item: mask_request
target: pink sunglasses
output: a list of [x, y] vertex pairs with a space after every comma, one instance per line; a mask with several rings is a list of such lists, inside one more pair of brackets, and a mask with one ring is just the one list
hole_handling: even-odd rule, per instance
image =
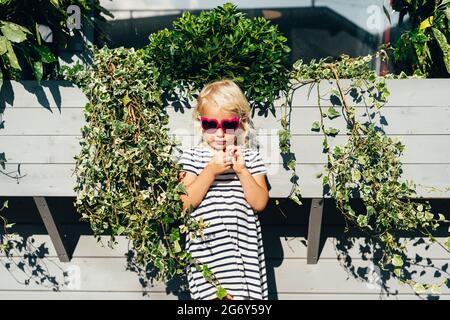
[[219, 123], [218, 119], [213, 118], [201, 117], [200, 119], [203, 130], [218, 130], [216, 129], [221, 128], [225, 131], [226, 130], [237, 130], [239, 127], [240, 122], [240, 118], [239, 117], [235, 117], [228, 119], [224, 119]]

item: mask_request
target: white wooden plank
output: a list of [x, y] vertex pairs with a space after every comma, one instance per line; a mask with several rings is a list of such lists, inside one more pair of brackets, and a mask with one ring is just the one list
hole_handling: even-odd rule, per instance
[[[145, 295], [139, 292], [125, 292], [121, 291], [115, 292], [107, 292], [63, 291], [59, 292], [47, 291], [15, 290], [9, 290], [7, 291], [0, 291], [0, 300], [189, 300], [189, 295], [187, 292], [178, 296], [170, 294], [155, 292]], [[413, 294], [395, 294], [387, 295], [372, 293], [364, 293], [344, 294], [338, 293], [323, 294], [311, 293], [269, 293], [269, 300], [421, 300], [423, 298]], [[438, 296], [439, 300], [450, 300], [450, 295], [446, 294], [442, 294]]]
[[55, 108], [49, 110], [42, 107], [38, 108], [14, 108], [6, 108], [1, 118], [5, 121], [4, 125], [5, 127], [1, 132], [1, 136], [30, 136], [34, 135], [57, 136], [65, 135], [76, 136], [80, 136], [82, 127], [85, 123], [83, 111], [81, 108], [71, 108], [64, 106], [59, 110]]
[[75, 164], [76, 162], [74, 158], [81, 150], [80, 139], [81, 141], [81, 136], [9, 136], [0, 136], [0, 146], [2, 146], [2, 152], [5, 152], [6, 159], [8, 163], [12, 164], [16, 163], [27, 164], [33, 163], [50, 164], [64, 163], [67, 164]]
[[[60, 109], [53, 108], [49, 110], [42, 107], [7, 107], [2, 116], [5, 127], [1, 132], [3, 136], [16, 135], [80, 135], [81, 128], [85, 123], [83, 112], [83, 104], [76, 108], [64, 106]], [[450, 107], [442, 107], [424, 106], [418, 107], [400, 106], [387, 106], [380, 110], [383, 117], [383, 129], [388, 135], [421, 134], [450, 134]], [[314, 108], [300, 106], [293, 106], [291, 113], [291, 134], [312, 135], [322, 135], [311, 130], [312, 123], [320, 119], [318, 107]], [[184, 109], [184, 114], [168, 105], [169, 123], [168, 127], [171, 132], [181, 135], [191, 135], [193, 131], [192, 109]], [[281, 109], [277, 106], [275, 116], [271, 114], [264, 116], [255, 115], [252, 120], [259, 135], [275, 134], [280, 128]], [[345, 123], [341, 116], [333, 120], [326, 120], [326, 125], [338, 128], [342, 134], [345, 134]], [[363, 122], [367, 121], [367, 109], [358, 107], [357, 112], [358, 118]], [[373, 122], [381, 126], [379, 113], [374, 115]]]
[[[436, 164], [440, 163], [444, 164], [450, 162], [450, 135], [390, 135], [392, 139], [402, 142], [405, 146], [401, 160], [403, 164]], [[323, 136], [312, 136], [294, 135], [291, 139], [291, 150], [295, 155], [297, 164], [323, 164], [327, 162], [327, 158], [326, 154], [322, 153], [323, 147]], [[260, 145], [259, 151], [264, 161], [268, 164], [283, 164], [283, 159], [280, 154], [279, 139], [277, 135], [259, 135], [257, 138]], [[198, 138], [195, 136], [175, 136], [181, 143], [181, 148], [185, 149], [198, 144]], [[348, 136], [338, 136], [328, 139], [331, 151], [336, 145], [343, 146], [348, 140]]]
[[[285, 259], [283, 263], [274, 269], [277, 288], [277, 292], [291, 293], [304, 292], [327, 293], [354, 293], [358, 292], [365, 293], [374, 293], [381, 292], [378, 283], [375, 279], [379, 276], [381, 281], [385, 281], [386, 285], [392, 293], [399, 293], [410, 294], [415, 292], [408, 286], [399, 285], [395, 279], [383, 279], [381, 274], [377, 274], [377, 270], [374, 266], [372, 261], [356, 260], [352, 260], [352, 265], [354, 268], [354, 272], [364, 276], [365, 280], [361, 278], [356, 278], [344, 267], [340, 261], [324, 259], [319, 261], [318, 265], [308, 265], [304, 260], [296, 259]], [[435, 284], [439, 279], [434, 278], [436, 268], [421, 268], [417, 267], [415, 277], [424, 269], [426, 273], [423, 277], [414, 279]], [[444, 265], [448, 263], [448, 259], [444, 261], [436, 261], [434, 265], [439, 269]], [[450, 289], [444, 286], [442, 293], [449, 294]]]
[[41, 108], [54, 109], [75, 107], [78, 108], [82, 107], [88, 100], [81, 90], [72, 83], [68, 81], [43, 81], [39, 85], [37, 81], [30, 80], [28, 81], [10, 81], [5, 83], [0, 102], [5, 102], [6, 107], [23, 108], [28, 108], [32, 107], [37, 108]]
[[[1, 138], [0, 145], [8, 158], [8, 169], [14, 170], [14, 164], [22, 163], [22, 172], [29, 174], [17, 184], [11, 179], [0, 177], [1, 195], [73, 195], [72, 189], [74, 181], [68, 166], [62, 163], [74, 164], [73, 157], [79, 149], [77, 142], [80, 127], [83, 123], [82, 107], [86, 101], [80, 90], [66, 82], [61, 87], [61, 82], [45, 82], [42, 89], [34, 81], [11, 82], [14, 93], [14, 108], [7, 107], [4, 133], [10, 136]], [[432, 80], [405, 80], [388, 82], [392, 87], [391, 106], [385, 110], [393, 110], [394, 120], [388, 119], [389, 126], [401, 129], [406, 135], [399, 136], [407, 146], [402, 161], [406, 163], [404, 177], [425, 185], [443, 190], [449, 188], [447, 166], [431, 165], [448, 163], [450, 156], [447, 140], [449, 128], [449, 97], [443, 93], [449, 79], [434, 79]], [[323, 170], [319, 163], [324, 163], [324, 156], [321, 152], [321, 138], [318, 134], [307, 131], [308, 136], [296, 135], [294, 129], [293, 148], [297, 157], [299, 172], [304, 172], [300, 183], [304, 189], [303, 196], [308, 197], [320, 196], [322, 192], [320, 181], [315, 180], [315, 174]], [[278, 152], [277, 119], [268, 120], [257, 117], [257, 127], [265, 128], [259, 132], [259, 139], [262, 144], [261, 152], [267, 163], [282, 163]], [[272, 186], [271, 196], [287, 196], [289, 187], [286, 182], [290, 176], [279, 165], [270, 165], [269, 179]], [[189, 113], [170, 117], [176, 121], [168, 127], [180, 138], [184, 146], [194, 143], [191, 130], [185, 132], [186, 124], [177, 121], [190, 121]], [[303, 108], [294, 108], [296, 119], [309, 119], [302, 116], [302, 112], [315, 105], [312, 101], [303, 101], [305, 95], [300, 92], [294, 97], [294, 104]], [[419, 195], [438, 197], [445, 197], [449, 192], [428, 194], [425, 189], [419, 189]], [[294, 123], [293, 128], [303, 128], [299, 132], [311, 126], [307, 123]], [[425, 132], [438, 132], [436, 136], [417, 135], [414, 130]], [[408, 168], [409, 163], [430, 163], [426, 166]], [[59, 163], [54, 167], [38, 167], [40, 163]], [[11, 103], [11, 98], [7, 94], [1, 98]], [[394, 108], [408, 102], [409, 108]], [[336, 143], [344, 142], [343, 137], [336, 137]], [[16, 117], [16, 126], [7, 124]], [[27, 126], [18, 119], [27, 119]], [[437, 124], [432, 122], [436, 117], [440, 119]], [[428, 98], [423, 92], [432, 92]], [[315, 118], [311, 112], [309, 121]], [[22, 135], [45, 135], [28, 137]], [[427, 107], [439, 112], [435, 114]], [[49, 109], [42, 107], [43, 102]], [[39, 173], [33, 170], [39, 168]], [[65, 135], [72, 137], [60, 137]]]
[[[394, 134], [398, 135], [407, 134], [450, 134], [450, 107], [435, 107], [431, 106], [413, 107], [409, 107], [405, 102], [405, 106], [387, 106], [381, 109], [380, 113], [375, 113], [362, 107], [358, 107], [356, 113], [357, 119], [363, 123], [371, 121], [379, 126], [389, 135]], [[291, 110], [291, 133], [294, 135], [298, 134], [305, 135], [322, 135], [322, 133], [311, 131], [312, 122], [320, 120], [320, 112], [318, 107], [293, 106]], [[192, 115], [192, 109], [185, 109], [183, 113], [173, 108], [168, 108], [169, 122], [170, 131], [182, 135], [192, 135], [194, 122]], [[275, 116], [270, 113], [266, 116], [261, 116], [255, 115], [252, 119], [255, 128], [258, 134], [265, 135], [276, 135], [278, 130], [281, 129], [281, 109], [277, 106]], [[346, 135], [346, 124], [342, 116], [332, 120], [324, 119], [326, 126], [331, 126], [340, 130], [340, 134]], [[328, 110], [325, 107], [323, 111]], [[340, 108], [336, 109], [341, 112]]]
[[[386, 80], [387, 87], [391, 93], [385, 106], [437, 106], [446, 107], [450, 106], [450, 97], [447, 92], [450, 85], [450, 79], [402, 79], [398, 80]], [[318, 103], [316, 87], [313, 88], [309, 97], [307, 94], [310, 86], [308, 85], [300, 88], [295, 91], [292, 98], [292, 104], [296, 105], [316, 107]], [[337, 88], [334, 80], [322, 80], [320, 83], [320, 95], [323, 97], [328, 97], [331, 88]], [[341, 79], [340, 83], [343, 90], [349, 87], [350, 79]], [[333, 105], [329, 99], [322, 99], [320, 105], [327, 106]], [[284, 97], [281, 97], [275, 101], [278, 106], [285, 101]], [[363, 101], [356, 103], [349, 99], [348, 100], [351, 105], [364, 105]]]
[[[75, 163], [74, 157], [80, 152], [81, 148], [80, 144], [81, 136], [13, 136], [5, 137], [0, 135], [0, 145], [5, 153], [7, 161], [11, 164], [44, 164], [63, 163], [70, 164]], [[450, 163], [450, 136], [436, 135], [413, 135], [409, 136], [390, 136], [400, 141], [406, 146], [401, 159], [404, 164], [417, 163], [421, 164]], [[321, 164], [326, 163], [326, 154], [322, 153], [322, 147], [323, 136], [293, 136], [291, 140], [293, 150], [298, 164], [310, 163]], [[278, 136], [259, 136], [258, 139], [261, 144], [259, 151], [266, 163], [277, 164], [283, 163], [278, 143]], [[194, 136], [184, 137], [176, 136], [182, 143], [181, 147], [184, 149], [196, 145]], [[343, 145], [347, 142], [348, 138], [344, 136], [338, 136], [329, 140], [331, 151], [335, 145]]]
[[[87, 101], [85, 96], [80, 89], [67, 81], [42, 81], [42, 87], [38, 85], [36, 81], [20, 81], [22, 82], [10, 81], [13, 93], [6, 91], [2, 99], [7, 104], [16, 108], [21, 107], [36, 107], [41, 106], [42, 102], [51, 108], [61, 106], [70, 107], [82, 106]], [[403, 79], [399, 80], [386, 80], [387, 86], [391, 93], [386, 106], [431, 106], [446, 107], [450, 106], [450, 97], [447, 92], [450, 83], [450, 79]], [[317, 98], [315, 88], [308, 97], [309, 85], [296, 89], [293, 95], [292, 101], [292, 105], [317, 107]], [[336, 88], [334, 80], [322, 80], [320, 83], [320, 93], [323, 97], [332, 88]], [[329, 106], [333, 104], [327, 99], [323, 99], [320, 103], [324, 106]], [[347, 79], [340, 80], [343, 89], [351, 82]], [[275, 100], [275, 105], [281, 105], [285, 100], [282, 95], [279, 99]], [[10, 103], [13, 97], [20, 97], [20, 99], [14, 99], [13, 104]], [[351, 104], [358, 105], [365, 105], [361, 102]], [[193, 105], [193, 100], [188, 101]]]
[[[15, 179], [9, 178], [3, 175], [0, 176], [0, 192], [1, 196], [75, 196], [74, 188], [76, 180], [72, 174], [75, 166], [71, 164], [26, 164], [21, 167], [21, 175], [27, 175], [20, 179], [18, 184]], [[417, 196], [428, 198], [446, 198], [450, 197], [449, 183], [450, 171], [450, 164], [407, 164], [403, 166], [404, 172], [402, 176], [402, 180], [414, 180], [417, 185]], [[316, 178], [317, 174], [323, 172], [323, 165], [319, 164], [297, 164], [297, 173], [300, 177], [299, 184], [302, 191], [302, 197], [309, 198], [319, 197], [323, 195], [323, 189], [321, 179]], [[288, 196], [292, 186], [289, 180], [292, 174], [284, 169], [281, 164], [267, 164], [268, 172], [269, 192], [271, 197], [284, 197]], [[16, 165], [6, 164], [7, 172], [13, 171], [17, 169]]]
[[[306, 233], [306, 226], [263, 226], [263, 239], [266, 259], [290, 259], [294, 258], [305, 259], [307, 255], [306, 238], [298, 235]], [[119, 258], [124, 257], [132, 245], [125, 236], [116, 237], [117, 244], [112, 248], [108, 246], [109, 236], [102, 236], [102, 243], [98, 243], [94, 236], [88, 235], [81, 235], [72, 254], [73, 258]], [[349, 256], [357, 260], [362, 258], [361, 251], [364, 247], [365, 252], [368, 250], [373, 251], [373, 247], [368, 239], [346, 236], [343, 230], [343, 226], [339, 228], [335, 227], [323, 226], [327, 233], [342, 234], [340, 238], [330, 237], [326, 239], [320, 254], [320, 260], [325, 259], [337, 259], [339, 255], [343, 255], [344, 253], [335, 248], [340, 247], [345, 247]], [[38, 234], [33, 234], [25, 240], [20, 234], [13, 237], [13, 241], [17, 241], [21, 244], [10, 251], [16, 257], [23, 256], [27, 254], [40, 252], [45, 249], [45, 258], [57, 258], [57, 253], [48, 235]], [[417, 255], [423, 258], [428, 258], [434, 260], [450, 259], [450, 255], [437, 245], [432, 245], [427, 248], [428, 242], [425, 238], [417, 237], [412, 240], [405, 238], [400, 238], [400, 242], [407, 241], [407, 245], [409, 257], [413, 258]], [[441, 243], [445, 242], [446, 238], [436, 237]], [[0, 257], [6, 257], [5, 252], [0, 252]], [[270, 211], [263, 214], [273, 214]], [[22, 231], [25, 226], [21, 226]], [[76, 225], [72, 227], [76, 230]], [[366, 256], [371, 257], [370, 253]]]
[[178, 296], [172, 293], [158, 292], [152, 292], [145, 295], [140, 292], [129, 292], [119, 291], [115, 292], [111, 291], [109, 292], [99, 291], [95, 292], [77, 291], [62, 291], [58, 292], [52, 291], [47, 291], [15, 290], [0, 291], [0, 300], [185, 300], [189, 299], [189, 292], [183, 293]]
[[[0, 266], [0, 290], [53, 290], [57, 285], [60, 290], [67, 291], [73, 290], [80, 291], [122, 291], [141, 292], [142, 288], [137, 274], [126, 269], [126, 258], [73, 258], [70, 263], [61, 263], [55, 258], [47, 258], [35, 261], [31, 264], [22, 258], [14, 257], [8, 259], [4, 258], [0, 260], [3, 266]], [[352, 260], [352, 266], [359, 276], [354, 276], [343, 266], [343, 262], [333, 259], [321, 259], [317, 265], [307, 265], [305, 259], [266, 260], [268, 277], [276, 282], [276, 291], [284, 293], [320, 293], [324, 294], [339, 293], [377, 293], [381, 291], [378, 285], [384, 280], [390, 293], [414, 294], [412, 288], [398, 284], [396, 280], [383, 278], [370, 260]], [[449, 263], [450, 260], [434, 261], [434, 267], [425, 268], [417, 267], [410, 270], [420, 272], [425, 269], [425, 273], [419, 280], [433, 283], [439, 281], [434, 276], [436, 270]], [[186, 291], [186, 287], [169, 285], [154, 280], [154, 285], [148, 288], [148, 292]], [[444, 287], [443, 294], [450, 294], [450, 288]], [[21, 270], [17, 265], [21, 262], [25, 264]], [[10, 263], [9, 268], [4, 268], [6, 263]], [[32, 275], [35, 269], [37, 274]], [[381, 280], [376, 280], [378, 276]]]

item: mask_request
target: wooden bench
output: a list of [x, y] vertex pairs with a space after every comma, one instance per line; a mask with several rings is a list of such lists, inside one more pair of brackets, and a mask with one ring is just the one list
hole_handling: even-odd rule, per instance
[[[75, 178], [72, 174], [75, 163], [74, 157], [79, 151], [80, 129], [85, 122], [83, 108], [87, 100], [81, 90], [67, 82], [49, 81], [40, 86], [35, 81], [9, 82], [1, 92], [0, 109], [5, 108], [3, 115], [4, 129], [0, 129], [0, 152], [6, 152], [6, 172], [14, 171], [19, 164], [23, 177], [19, 182], [0, 174], [0, 197], [33, 197], [37, 207], [61, 261], [66, 262], [70, 260], [53, 217], [56, 213], [52, 213], [45, 198], [50, 197], [74, 196]], [[407, 147], [402, 158], [404, 165], [404, 179], [413, 179], [418, 185], [418, 196], [426, 198], [450, 198], [450, 95], [446, 92], [450, 86], [450, 79], [428, 79], [424, 80], [389, 80], [388, 84], [391, 94], [388, 104], [382, 109], [382, 118], [377, 116], [374, 120], [382, 124], [386, 134], [399, 138]], [[315, 176], [322, 170], [327, 158], [322, 152], [322, 134], [310, 130], [311, 124], [320, 117], [316, 99], [313, 94], [308, 100], [306, 87], [295, 91], [291, 116], [292, 152], [296, 155], [299, 180], [303, 198], [312, 198], [309, 221], [307, 263], [313, 264], [318, 262], [324, 195], [321, 180]], [[275, 118], [270, 112], [267, 117], [257, 116], [253, 118], [261, 146], [259, 150], [267, 165], [270, 194], [271, 198], [285, 198], [291, 190], [291, 172], [285, 170], [278, 146], [277, 132], [280, 128], [280, 111]], [[182, 142], [182, 149], [197, 143], [199, 137], [193, 135], [191, 109], [180, 110], [171, 106], [168, 111], [170, 116], [169, 130]], [[331, 146], [346, 142], [345, 125], [340, 118], [329, 123], [342, 131], [333, 140]], [[322, 81], [321, 88], [323, 94], [330, 85], [328, 81]], [[275, 106], [279, 110], [282, 99], [278, 99]], [[365, 107], [360, 105], [358, 110], [361, 115]], [[324, 101], [323, 106], [328, 108], [329, 102]]]

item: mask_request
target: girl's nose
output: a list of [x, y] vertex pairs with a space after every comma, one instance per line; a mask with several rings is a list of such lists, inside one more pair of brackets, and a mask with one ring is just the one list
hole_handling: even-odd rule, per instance
[[224, 128], [218, 128], [216, 131], [216, 135], [221, 137], [224, 136], [224, 132], [225, 133], [223, 129]]

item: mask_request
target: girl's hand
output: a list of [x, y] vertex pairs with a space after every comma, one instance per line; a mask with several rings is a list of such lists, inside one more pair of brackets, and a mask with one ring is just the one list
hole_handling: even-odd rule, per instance
[[231, 160], [227, 158], [226, 152], [219, 150], [220, 151], [215, 151], [211, 160], [208, 164], [207, 166], [215, 176], [221, 174], [226, 171], [232, 168], [232, 164]]
[[246, 170], [246, 168], [244, 156], [242, 150], [240, 146], [231, 145], [226, 148], [227, 155], [231, 158], [232, 166], [233, 169], [238, 175]]

